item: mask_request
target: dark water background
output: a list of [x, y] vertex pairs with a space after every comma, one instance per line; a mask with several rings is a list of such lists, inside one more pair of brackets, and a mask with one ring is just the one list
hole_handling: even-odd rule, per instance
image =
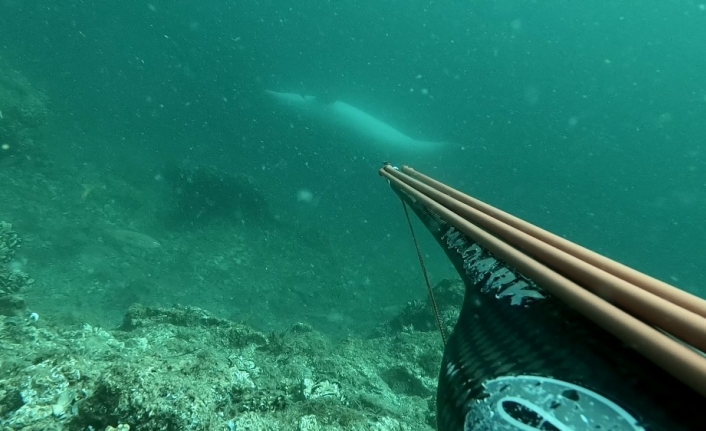
[[[252, 175], [267, 190], [278, 212], [343, 239], [358, 260], [349, 263], [389, 277], [417, 269], [399, 203], [375, 172], [381, 163], [335, 141], [324, 131], [280, 109], [263, 96], [263, 89], [333, 95], [374, 111], [407, 133], [464, 145], [423, 160], [399, 160], [504, 209], [659, 278], [706, 297], [704, 258], [706, 201], [706, 5], [690, 1], [592, 2], [476, 1], [136, 1], [38, 1], [0, 0], [0, 51], [51, 97], [55, 135], [67, 134], [66, 147], [55, 149], [66, 163], [91, 163], [143, 173], [147, 182], [167, 163], [186, 159]], [[437, 278], [451, 272], [433, 243], [423, 244]], [[315, 209], [296, 201], [296, 192], [305, 187], [321, 200]]]

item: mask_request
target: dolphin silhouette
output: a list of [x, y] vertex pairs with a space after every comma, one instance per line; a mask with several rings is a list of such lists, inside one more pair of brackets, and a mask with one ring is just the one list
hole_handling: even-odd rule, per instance
[[410, 137], [392, 126], [356, 107], [340, 100], [324, 101], [314, 96], [266, 90], [266, 93], [281, 103], [318, 121], [349, 133], [359, 139], [373, 144], [385, 150], [405, 150], [415, 152], [419, 152], [437, 149], [443, 146], [443, 142], [420, 140]]

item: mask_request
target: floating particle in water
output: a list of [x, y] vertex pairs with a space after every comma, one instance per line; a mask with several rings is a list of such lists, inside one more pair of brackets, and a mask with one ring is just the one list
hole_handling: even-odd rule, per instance
[[302, 189], [298, 190], [296, 195], [297, 197], [297, 201], [300, 202], [309, 203], [313, 202], [314, 198], [314, 195], [310, 190], [306, 189]]

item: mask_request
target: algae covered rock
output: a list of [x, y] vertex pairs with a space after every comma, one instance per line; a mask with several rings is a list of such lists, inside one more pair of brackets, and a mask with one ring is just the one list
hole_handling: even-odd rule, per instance
[[21, 246], [21, 240], [17, 234], [13, 229], [11, 224], [0, 220], [0, 263], [5, 264], [9, 263], [13, 258], [17, 249]]

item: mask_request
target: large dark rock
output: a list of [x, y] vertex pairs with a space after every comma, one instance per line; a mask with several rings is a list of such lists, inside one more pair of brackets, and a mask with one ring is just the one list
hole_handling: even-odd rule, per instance
[[244, 174], [235, 175], [213, 167], [195, 166], [187, 164], [182, 164], [167, 170], [165, 178], [172, 189], [175, 197], [173, 217], [175, 221], [192, 224], [201, 222], [217, 220], [252, 222], [259, 222], [268, 221], [272, 219], [266, 199], [261, 190], [257, 188], [252, 178]]

